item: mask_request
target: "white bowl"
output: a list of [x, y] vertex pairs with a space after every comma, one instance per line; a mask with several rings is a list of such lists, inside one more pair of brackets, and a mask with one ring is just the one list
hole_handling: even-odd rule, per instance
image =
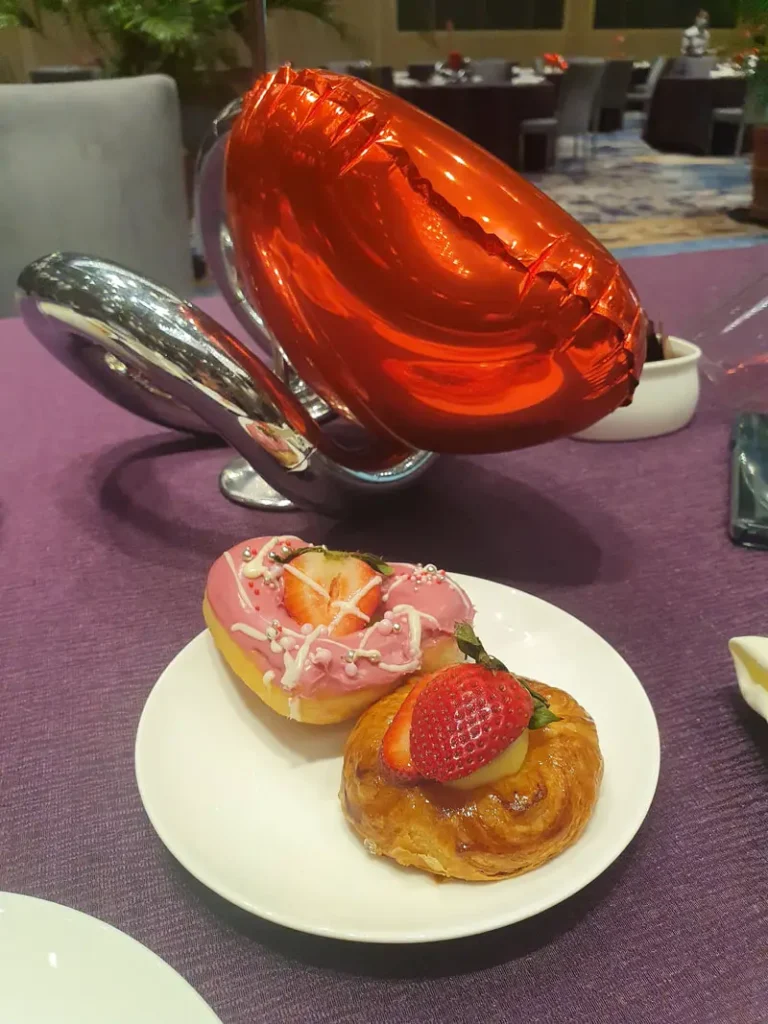
[[695, 344], [676, 337], [669, 337], [669, 344], [675, 358], [645, 364], [631, 405], [619, 408], [590, 427], [574, 435], [577, 439], [592, 441], [624, 441], [655, 437], [675, 432], [688, 424], [693, 417], [698, 403], [700, 388], [698, 364], [702, 352]]

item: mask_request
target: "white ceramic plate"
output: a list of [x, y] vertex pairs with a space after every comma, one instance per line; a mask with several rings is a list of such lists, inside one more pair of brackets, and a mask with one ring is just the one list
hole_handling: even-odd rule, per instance
[[226, 669], [207, 631], [195, 638], [165, 670], [148, 698], [137, 733], [136, 765], [139, 790], [150, 820], [167, 848], [200, 881], [234, 904], [277, 923], [324, 936], [370, 942], [415, 942], [447, 939], [491, 930], [532, 916], [572, 895], [605, 870], [630, 842], [648, 811], [656, 786], [660, 761], [659, 736], [652, 708], [638, 679], [618, 653], [591, 629], [558, 608], [518, 590], [481, 579], [455, 575], [477, 608], [476, 628], [487, 649], [519, 672], [567, 690], [595, 717], [605, 764], [604, 780], [593, 818], [579, 841], [553, 861], [524, 876], [496, 883], [436, 883], [431, 876], [368, 854], [343, 819], [338, 800], [344, 739], [350, 726], [320, 727], [288, 721], [273, 713]]
[[161, 959], [133, 939], [101, 921], [58, 904], [18, 894], [0, 892], [0, 1022], [6, 1024], [140, 1024], [222, 1024], [197, 993]]

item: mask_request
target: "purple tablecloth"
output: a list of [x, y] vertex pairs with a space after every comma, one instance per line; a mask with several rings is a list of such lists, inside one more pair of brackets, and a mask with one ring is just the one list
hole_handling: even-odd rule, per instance
[[[765, 631], [768, 554], [734, 548], [726, 537], [727, 426], [724, 418], [706, 407], [692, 427], [676, 436], [636, 444], [599, 446], [566, 442], [502, 457], [444, 459], [429, 479], [398, 503], [410, 524], [398, 526], [389, 507], [345, 525], [308, 513], [273, 516], [240, 510], [221, 499], [215, 486], [222, 450], [196, 450], [188, 440], [140, 421], [104, 401], [60, 367], [13, 320], [0, 323], [0, 648], [3, 721], [0, 745], [0, 889], [21, 891], [71, 905], [119, 926], [160, 954], [194, 984], [227, 1024], [480, 1024], [593, 1022], [599, 1024], [763, 1024], [768, 1016], [768, 764], [768, 727], [738, 700], [725, 642], [733, 635]], [[379, 550], [395, 558], [431, 560], [459, 571], [498, 578], [549, 598], [600, 631], [634, 666], [654, 702], [662, 733], [663, 763], [657, 799], [639, 835], [617, 864], [587, 890], [534, 920], [484, 937], [422, 949], [361, 947], [305, 937], [238, 914], [198, 886], [167, 854], [143, 814], [133, 776], [133, 737], [146, 694], [167, 662], [200, 628], [200, 596], [208, 563], [236, 539], [279, 529], [331, 544]], [[627, 261], [649, 309], [674, 331], [686, 333], [696, 314], [768, 266], [767, 246], [747, 250]]]

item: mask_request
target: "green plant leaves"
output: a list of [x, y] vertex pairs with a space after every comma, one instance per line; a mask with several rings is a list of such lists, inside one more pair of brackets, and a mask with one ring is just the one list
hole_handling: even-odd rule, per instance
[[[70, 23], [84, 27], [92, 40], [107, 52], [110, 62], [109, 71], [122, 76], [163, 71], [182, 79], [191, 77], [202, 71], [211, 71], [222, 63], [233, 67], [237, 58], [232, 46], [227, 43], [227, 33], [244, 33], [246, 26], [246, 0], [0, 0], [0, 28], [25, 28], [42, 32], [41, 11], [63, 15]], [[342, 36], [346, 35], [346, 25], [337, 17], [335, 0], [267, 0], [267, 9], [290, 9], [303, 12], [334, 28]]]
[[351, 552], [331, 550], [323, 547], [313, 546], [306, 546], [291, 551], [287, 556], [274, 558], [278, 564], [287, 564], [297, 557], [308, 552], [319, 551], [332, 558], [344, 559], [351, 557], [361, 560], [383, 576], [393, 575], [393, 569], [382, 557], [373, 554], [356, 551]]

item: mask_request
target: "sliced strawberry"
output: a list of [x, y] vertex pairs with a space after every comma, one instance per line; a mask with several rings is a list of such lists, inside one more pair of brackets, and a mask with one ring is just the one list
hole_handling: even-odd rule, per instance
[[327, 551], [323, 549], [310, 549], [286, 562], [284, 569], [284, 605], [296, 623], [314, 626], [325, 625], [330, 627], [330, 636], [340, 637], [364, 628], [376, 612], [381, 599], [381, 574], [365, 561], [351, 554]]
[[410, 743], [411, 727], [413, 711], [418, 699], [426, 687], [438, 673], [432, 673], [419, 679], [413, 686], [398, 710], [384, 736], [382, 741], [381, 752], [382, 763], [395, 782], [416, 782], [420, 777], [411, 760]]
[[508, 672], [489, 669], [476, 664], [462, 664], [444, 669], [433, 678], [429, 689], [419, 695], [412, 710], [409, 748], [413, 768], [422, 778], [443, 782], [464, 778], [490, 762], [518, 738], [528, 726], [534, 709], [533, 699], [527, 689]]

